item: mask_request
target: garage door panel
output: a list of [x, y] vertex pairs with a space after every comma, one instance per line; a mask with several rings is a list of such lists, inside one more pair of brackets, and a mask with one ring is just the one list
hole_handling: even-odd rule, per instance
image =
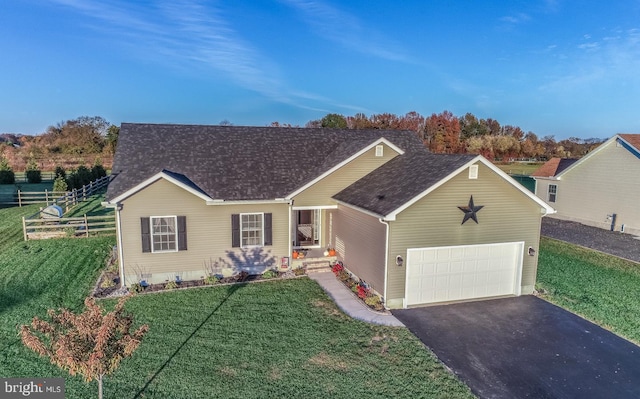
[[410, 305], [448, 301], [452, 301], [513, 294], [517, 294], [520, 282], [524, 242], [465, 246], [413, 249], [409, 249], [407, 255], [406, 305]]

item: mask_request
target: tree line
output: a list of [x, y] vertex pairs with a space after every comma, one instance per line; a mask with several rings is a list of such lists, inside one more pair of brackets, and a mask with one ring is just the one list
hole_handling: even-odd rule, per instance
[[[414, 111], [401, 115], [386, 113], [367, 115], [360, 113], [350, 116], [330, 113], [319, 119], [306, 122], [305, 127], [353, 129], [394, 129], [414, 131], [429, 150], [435, 153], [466, 153], [481, 154], [491, 160], [533, 159], [544, 160], [554, 157], [580, 158], [605, 140], [594, 138], [584, 139], [576, 137], [556, 141], [553, 135], [541, 137], [530, 131], [525, 132], [519, 126], [501, 125], [497, 120], [478, 118], [470, 112], [461, 117], [446, 111], [426, 117]], [[41, 135], [0, 134], [0, 159], [18, 172], [36, 168], [46, 171], [52, 171], [58, 166], [70, 171], [82, 165], [102, 164], [107, 170], [111, 168], [120, 128], [99, 116], [82, 116], [75, 119], [60, 122], [50, 126]], [[294, 127], [290, 124], [271, 122], [270, 127]], [[232, 125], [228, 120], [223, 120], [220, 125]]]
[[45, 132], [36, 136], [4, 133], [0, 135], [0, 157], [6, 161], [15, 171], [25, 171], [33, 167], [33, 162], [41, 170], [53, 171], [57, 166], [70, 170], [86, 164], [101, 164], [110, 170], [119, 132], [119, 127], [108, 122], [105, 118], [98, 116], [82, 116], [75, 119], [60, 122], [54, 125], [49, 126]]
[[[414, 111], [401, 115], [387, 113], [367, 115], [360, 113], [350, 116], [332, 113], [328, 114], [321, 119], [309, 121], [304, 127], [354, 129], [389, 129], [410, 130], [416, 132], [428, 149], [435, 153], [466, 153], [481, 154], [491, 160], [508, 161], [514, 159], [528, 159], [545, 160], [552, 157], [579, 158], [601, 144], [605, 140], [596, 138], [583, 139], [576, 137], [556, 141], [552, 134], [540, 138], [532, 131], [524, 132], [519, 126], [503, 125], [493, 118], [481, 119], [470, 113], [458, 117], [446, 110], [438, 114], [434, 113], [426, 117]], [[274, 122], [270, 126], [291, 127], [291, 125]]]

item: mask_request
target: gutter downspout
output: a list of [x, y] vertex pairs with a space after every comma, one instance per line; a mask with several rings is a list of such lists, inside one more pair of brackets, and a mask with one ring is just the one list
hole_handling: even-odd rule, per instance
[[385, 305], [385, 309], [388, 309], [386, 305], [388, 299], [387, 296], [387, 285], [388, 287], [387, 280], [388, 275], [389, 245], [389, 223], [382, 218], [378, 218], [379, 222], [385, 225], [386, 229], [385, 240], [385, 251], [384, 274], [384, 282], [383, 293]]
[[120, 213], [122, 208], [122, 204], [118, 203], [115, 206], [116, 215], [117, 235], [117, 242], [118, 250], [119, 264], [120, 282], [121, 288], [125, 288], [126, 286], [124, 271], [124, 258], [122, 242], [123, 242], [122, 237], [122, 233], [121, 218]]

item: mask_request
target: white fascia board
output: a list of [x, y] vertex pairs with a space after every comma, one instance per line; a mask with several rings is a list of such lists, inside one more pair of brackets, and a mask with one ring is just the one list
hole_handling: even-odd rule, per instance
[[535, 195], [485, 158], [479, 155], [466, 164], [457, 169], [434, 185], [430, 187], [407, 202], [403, 205], [384, 217], [387, 220], [394, 220], [398, 214], [446, 183], [455, 176], [464, 171], [470, 166], [478, 162], [482, 163], [500, 176], [513, 186], [535, 202], [543, 208], [543, 214], [549, 214], [556, 213], [556, 210]]
[[336, 205], [328, 205], [324, 206], [292, 206], [292, 210], [306, 210], [325, 209], [336, 209], [339, 207]]
[[[381, 215], [371, 211], [365, 209], [346, 202], [338, 200], [335, 201], [339, 204], [365, 214], [374, 217], [378, 219], [391, 220], [385, 218]], [[396, 219], [391, 219], [394, 220]]]
[[147, 179], [108, 202], [110, 204], [116, 204], [127, 198], [132, 195], [133, 195], [155, 182], [161, 179], [164, 179], [172, 183], [190, 193], [200, 198], [205, 201], [211, 200], [211, 198], [199, 191], [195, 190], [191, 187], [185, 184], [164, 172], [160, 172], [155, 175]]
[[291, 202], [290, 200], [282, 199], [277, 199], [269, 200], [271, 199], [259, 200], [231, 200], [211, 199], [206, 200], [206, 205], [248, 205], [271, 204], [290, 204]]
[[292, 198], [315, 184], [326, 177], [347, 164], [353, 160], [357, 158], [371, 149], [380, 144], [384, 144], [388, 146], [400, 155], [404, 155], [404, 151], [383, 137], [382, 137], [359, 151], [355, 154], [341, 162], [337, 165], [322, 174], [308, 183], [296, 190], [287, 196], [287, 198]]
[[575, 167], [583, 163], [615, 141], [619, 138], [621, 139], [617, 134], [600, 145], [595, 149], [575, 162], [556, 176], [556, 178], [560, 181], [562, 176]]

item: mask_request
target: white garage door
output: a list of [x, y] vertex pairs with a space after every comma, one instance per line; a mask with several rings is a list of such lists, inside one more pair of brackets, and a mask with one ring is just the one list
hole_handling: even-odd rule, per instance
[[408, 249], [406, 265], [407, 265], [406, 296], [405, 306], [450, 301], [454, 301], [514, 294], [519, 296], [524, 244], [523, 242], [424, 248]]

